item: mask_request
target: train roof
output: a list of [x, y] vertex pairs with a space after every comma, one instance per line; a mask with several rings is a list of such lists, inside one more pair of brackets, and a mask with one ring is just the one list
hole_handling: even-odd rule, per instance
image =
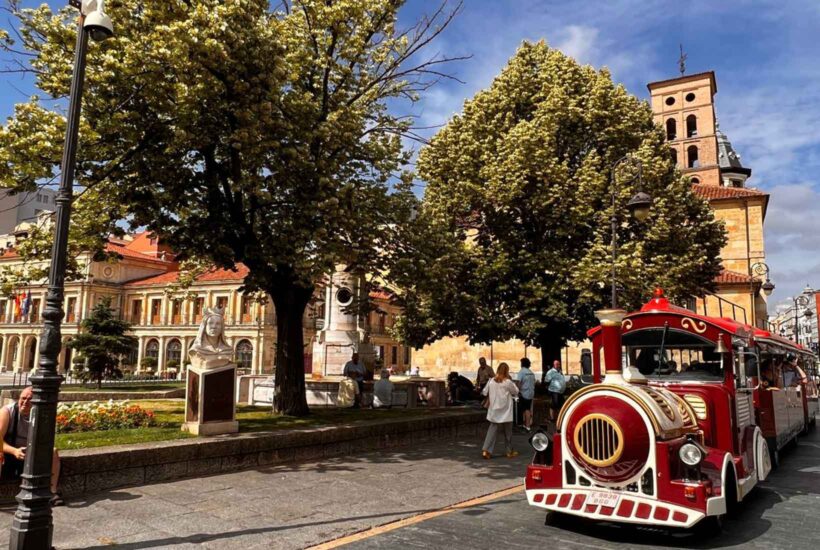
[[[699, 314], [691, 310], [672, 304], [664, 295], [662, 289], [656, 289], [651, 300], [642, 306], [640, 310], [627, 315], [624, 320], [655, 315], [664, 316], [671, 315], [684, 317], [711, 325], [721, 332], [745, 338], [752, 338], [760, 344], [767, 346], [788, 348], [790, 352], [813, 355], [806, 348], [793, 341], [775, 334], [770, 331], [761, 329], [726, 317], [712, 317]], [[594, 338], [601, 332], [601, 326], [596, 326], [587, 332], [588, 337]]]

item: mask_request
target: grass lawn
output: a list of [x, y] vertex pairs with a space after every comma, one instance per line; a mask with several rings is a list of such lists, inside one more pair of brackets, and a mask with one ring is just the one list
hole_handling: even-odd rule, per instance
[[92, 384], [80, 386], [64, 386], [60, 388], [60, 393], [71, 393], [106, 392], [121, 392], [125, 393], [138, 392], [166, 391], [185, 387], [185, 381], [171, 383], [157, 384], [145, 383], [147, 384], [104, 384], [100, 390], [97, 389], [96, 384]]
[[[272, 414], [269, 407], [258, 407], [246, 405], [237, 405], [237, 416], [240, 426], [240, 432], [250, 432], [271, 431], [303, 427], [311, 427], [329, 425], [350, 425], [377, 419], [417, 418], [439, 414], [436, 410], [425, 409], [359, 410], [327, 408], [312, 409], [308, 417], [296, 417]], [[159, 426], [148, 428], [126, 429], [56, 434], [56, 445], [58, 449], [78, 449], [113, 445], [178, 439], [194, 437], [180, 430], [184, 415], [184, 399], [165, 399], [163, 400], [134, 400], [130, 402], [154, 412]]]

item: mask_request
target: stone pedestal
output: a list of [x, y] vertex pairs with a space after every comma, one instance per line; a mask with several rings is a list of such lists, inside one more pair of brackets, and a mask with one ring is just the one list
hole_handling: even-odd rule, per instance
[[182, 430], [197, 435], [214, 435], [239, 432], [238, 423], [235, 418], [236, 364], [231, 363], [227, 365], [215, 368], [205, 368], [194, 366], [188, 367], [187, 374], [185, 414], [185, 422], [182, 426]]

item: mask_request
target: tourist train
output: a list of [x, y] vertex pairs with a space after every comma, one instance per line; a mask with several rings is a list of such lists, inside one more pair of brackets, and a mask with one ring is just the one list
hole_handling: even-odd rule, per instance
[[601, 324], [588, 332], [593, 345], [594, 383], [574, 392], [563, 405], [555, 425], [535, 433], [530, 441], [536, 452], [526, 474], [526, 493], [529, 504], [547, 510], [547, 521], [562, 513], [598, 520], [682, 528], [698, 527], [710, 532], [719, 531], [724, 515], [740, 503], [760, 481], [765, 480], [783, 448], [814, 424], [818, 408], [816, 357], [794, 342], [760, 329], [725, 318], [706, 317], [671, 304], [659, 289], [651, 301], [630, 316], [621, 310], [598, 311]]

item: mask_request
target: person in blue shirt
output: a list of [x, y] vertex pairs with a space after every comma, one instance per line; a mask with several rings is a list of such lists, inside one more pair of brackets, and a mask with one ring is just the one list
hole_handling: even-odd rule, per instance
[[520, 360], [520, 370], [518, 373], [517, 380], [519, 388], [519, 398], [518, 402], [519, 412], [519, 417], [523, 419], [523, 423], [525, 430], [530, 431], [532, 423], [532, 401], [534, 397], [536, 380], [534, 373], [530, 369], [531, 363], [529, 359], [525, 357]]
[[548, 371], [544, 377], [544, 381], [548, 384], [548, 390], [551, 400], [551, 409], [550, 414], [553, 421], [557, 420], [558, 414], [564, 402], [564, 393], [566, 386], [566, 381], [561, 369], [561, 364], [559, 360], [554, 360], [552, 368]]

